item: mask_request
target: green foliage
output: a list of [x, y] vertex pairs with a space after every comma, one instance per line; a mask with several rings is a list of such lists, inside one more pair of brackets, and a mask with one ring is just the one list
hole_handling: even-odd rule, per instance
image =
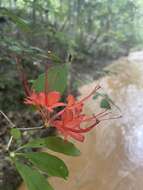
[[17, 128], [12, 128], [10, 132], [11, 132], [11, 136], [13, 136], [13, 138], [17, 140], [21, 138], [21, 133], [19, 129]]
[[33, 164], [42, 171], [46, 173], [50, 176], [54, 176], [61, 177], [65, 179], [68, 177], [68, 170], [66, 166], [63, 161], [55, 156], [52, 155], [48, 153], [41, 152], [38, 152], [34, 153], [29, 153], [23, 154], [21, 155], [29, 159], [32, 164]]
[[[18, 38], [24, 41], [28, 42], [28, 44], [33, 46], [37, 46], [43, 49], [51, 50], [61, 57], [66, 58], [67, 54], [71, 52], [78, 58], [83, 58], [92, 56], [100, 58], [101, 56], [114, 57], [120, 54], [125, 54], [136, 42], [137, 33], [136, 31], [137, 25], [134, 23], [138, 23], [139, 18], [137, 12], [139, 8], [139, 3], [136, 1], [124, 0], [99, 0], [80, 1], [75, 0], [71, 1], [63, 0], [62, 1], [58, 0], [53, 1], [49, 0], [37, 0], [35, 1], [15, 1], [15, 4], [10, 6], [8, 2], [3, 2], [0, 4], [4, 7], [0, 13], [6, 17], [16, 25], [10, 25], [10, 27], [5, 26], [5, 36], [10, 32], [15, 31], [17, 27], [24, 32], [27, 32], [24, 34], [22, 34], [18, 31], [15, 36], [15, 38], [18, 33]], [[12, 9], [14, 5], [15, 9]], [[30, 33], [27, 33], [30, 29]]]
[[23, 146], [22, 148], [30, 148], [45, 147], [53, 151], [65, 154], [65, 155], [74, 156], [78, 156], [80, 155], [80, 151], [76, 148], [74, 144], [59, 137], [49, 137], [47, 138], [42, 138], [34, 140]]
[[48, 175], [49, 176], [55, 176], [60, 177], [64, 179], [67, 179], [69, 173], [67, 167], [63, 161], [57, 157], [46, 152], [33, 152], [32, 153], [31, 148], [47, 148], [53, 151], [65, 154], [66, 155], [73, 156], [77, 156], [81, 153], [80, 152], [71, 142], [66, 141], [59, 137], [54, 136], [54, 137], [43, 138], [34, 140], [23, 146], [13, 153], [10, 153], [11, 157], [11, 158], [15, 163], [17, 169], [20, 174], [27, 185], [28, 189], [29, 190], [40, 190], [42, 186], [42, 190], [52, 190], [52, 188], [43, 175], [44, 174]]
[[38, 171], [34, 169], [30, 166], [23, 164], [18, 161], [15, 161], [15, 164], [17, 169], [21, 175], [26, 184], [28, 188], [28, 190], [41, 190], [42, 187], [42, 190], [53, 190], [53, 188], [51, 186], [42, 174]]
[[[59, 65], [49, 68], [47, 73], [48, 81], [48, 91], [58, 91], [62, 93], [65, 91], [67, 82], [67, 67], [64, 63], [64, 65]], [[36, 91], [41, 92], [39, 91], [44, 91], [45, 87], [45, 73], [43, 74], [41, 74], [35, 82], [34, 81], [33, 87]]]
[[100, 103], [100, 107], [103, 108], [107, 109], [111, 109], [111, 107], [109, 101], [106, 99], [102, 99]]
[[9, 10], [5, 8], [0, 8], [0, 10], [3, 16], [6, 16], [12, 20], [19, 28], [25, 32], [30, 32], [30, 27], [29, 27], [27, 22], [23, 19], [19, 17], [10, 10]]
[[13, 110], [17, 109], [18, 110], [19, 108], [23, 108], [23, 105], [21, 104], [18, 104], [18, 102], [20, 103], [22, 100], [24, 94], [23, 93], [21, 84], [19, 80], [17, 80], [18, 76], [18, 74], [15, 66], [14, 63], [9, 62], [9, 60], [5, 60], [8, 58], [6, 56], [5, 58], [1, 60], [0, 65], [0, 106], [3, 111], [6, 110]]
[[[142, 21], [141, 18], [142, 10], [141, 1], [121, 0], [114, 1], [112, 0], [87, 0], [89, 1], [81, 0], [75, 0], [71, 1], [63, 0], [37, 0], [32, 1], [22, 0], [12, 1], [2, 0], [0, 3], [1, 6], [0, 11], [0, 15], [4, 20], [0, 24], [0, 58], [1, 64], [14, 64], [14, 58], [17, 54], [22, 60], [23, 64], [29, 67], [37, 62], [36, 68], [38, 64], [49, 61], [54, 64], [65, 63], [70, 52], [73, 56], [73, 60], [79, 64], [79, 58], [83, 65], [88, 63], [93, 64], [93, 59], [108, 58], [115, 58], [121, 55], [126, 55], [132, 47], [134, 47], [137, 43], [141, 43], [142, 32], [138, 32]], [[0, 77], [0, 90], [6, 90], [6, 94], [11, 94], [12, 89], [20, 89], [18, 81], [15, 78], [15, 74], [10, 74], [12, 69], [9, 67], [4, 70], [5, 76]], [[15, 98], [12, 96], [5, 100], [4, 95], [0, 93], [3, 98], [0, 101], [0, 106], [4, 109], [12, 109], [17, 108], [17, 104], [12, 107], [12, 100]], [[20, 96], [17, 97], [18, 100], [22, 100], [23, 94], [20, 90]], [[31, 71], [30, 76], [35, 76]], [[42, 69], [41, 64], [38, 69]], [[11, 84], [7, 85], [9, 80]], [[34, 70], [30, 68], [29, 70]]]
[[112, 104], [114, 106], [119, 110], [120, 110], [120, 109], [108, 95], [108, 94], [103, 93], [99, 93], [97, 92], [95, 96], [92, 98], [95, 100], [98, 98], [102, 99], [100, 101], [100, 107], [106, 109], [111, 109]]

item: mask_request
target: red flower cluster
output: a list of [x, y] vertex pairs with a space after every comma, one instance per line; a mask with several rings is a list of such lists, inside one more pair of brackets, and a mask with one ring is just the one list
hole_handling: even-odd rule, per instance
[[59, 102], [59, 101], [61, 97], [60, 93], [55, 91], [51, 92], [50, 92], [47, 94], [43, 92], [38, 93], [32, 92], [25, 100], [25, 104], [29, 104], [39, 107], [45, 107], [49, 112], [53, 112], [53, 109], [60, 106], [64, 106], [65, 104], [61, 102]]
[[[98, 114], [97, 115], [87, 116], [83, 114], [83, 110], [84, 102], [97, 91], [100, 87], [101, 86], [96, 86], [94, 90], [86, 97], [78, 101], [77, 101], [73, 95], [68, 95], [66, 103], [60, 102], [60, 100], [61, 96], [59, 92], [55, 91], [46, 93], [47, 92], [43, 92], [37, 93], [33, 91], [25, 98], [25, 104], [28, 104], [36, 106], [37, 110], [39, 110], [40, 113], [42, 117], [45, 127], [52, 126], [56, 128], [64, 137], [66, 140], [69, 136], [77, 140], [82, 142], [84, 140], [84, 136], [83, 133], [85, 133], [89, 131], [96, 126], [100, 121], [97, 116], [102, 116], [106, 115], [105, 111]], [[84, 128], [82, 127], [82, 123], [88, 122], [92, 121], [92, 125], [88, 126], [90, 127]], [[54, 109], [58, 107], [62, 107], [62, 110], [58, 112]]]
[[[74, 96], [72, 95], [68, 95], [66, 103], [60, 102], [61, 97], [60, 93], [56, 91], [48, 92], [47, 90], [48, 83], [47, 78], [47, 74], [46, 72], [45, 79], [45, 91], [41, 92], [35, 92], [32, 88], [31, 90], [29, 86], [26, 78], [24, 74], [22, 73], [23, 74], [22, 79], [24, 87], [26, 94], [27, 98], [26, 96], [24, 103], [27, 104], [35, 106], [41, 115], [43, 122], [45, 127], [52, 126], [56, 128], [64, 137], [66, 140], [69, 136], [81, 142], [83, 142], [84, 138], [84, 133], [88, 132], [89, 131], [93, 128], [97, 126], [97, 125], [100, 121], [100, 118], [106, 115], [107, 115], [106, 110], [98, 114], [90, 116], [88, 116], [84, 114], [83, 113], [84, 102], [96, 92], [100, 87], [99, 85], [95, 87], [95, 88], [89, 95], [84, 98], [80, 100], [76, 100]], [[82, 124], [86, 122], [90, 123], [89, 127], [84, 128]], [[60, 109], [55, 108], [61, 107], [60, 111], [56, 111]]]

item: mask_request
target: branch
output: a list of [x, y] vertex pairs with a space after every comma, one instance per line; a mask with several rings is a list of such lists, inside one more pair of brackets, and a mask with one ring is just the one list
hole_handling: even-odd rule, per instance
[[0, 112], [9, 123], [11, 126], [12, 129], [13, 127], [14, 129], [15, 125], [8, 117], [1, 109]]
[[[15, 128], [16, 126], [8, 117], [1, 109], [0, 112], [8, 122], [10, 124], [11, 128]], [[37, 127], [25, 128], [18, 128], [19, 130], [24, 131], [37, 130], [45, 128], [44, 126], [39, 126], [41, 127]]]
[[11, 136], [7, 145], [6, 150], [8, 151], [11, 145], [13, 138], [13, 136]]
[[21, 131], [25, 131], [38, 130], [45, 128], [44, 126], [39, 126], [41, 127], [37, 127], [25, 128], [17, 128]]

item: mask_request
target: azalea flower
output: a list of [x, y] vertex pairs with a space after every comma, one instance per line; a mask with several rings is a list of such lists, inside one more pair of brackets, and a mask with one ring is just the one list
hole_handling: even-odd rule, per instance
[[[69, 136], [76, 140], [82, 142], [84, 141], [84, 133], [88, 132], [89, 131], [98, 125], [101, 120], [101, 118], [107, 115], [106, 109], [98, 114], [90, 116], [83, 114], [83, 109], [85, 101], [91, 97], [100, 87], [98, 84], [89, 95], [79, 100], [75, 100], [77, 99], [71, 94], [68, 95], [66, 103], [62, 102], [60, 102], [61, 96], [60, 92], [54, 91], [49, 92], [48, 89], [48, 82], [47, 71], [46, 69], [45, 76], [45, 90], [41, 92], [36, 92], [32, 89], [30, 88], [27, 80], [25, 74], [22, 73], [22, 80], [24, 87], [26, 95], [27, 96], [24, 101], [25, 104], [31, 105], [35, 106], [38, 111], [39, 111], [43, 121], [45, 127], [52, 126], [56, 128], [64, 137], [66, 140]], [[87, 128], [83, 127], [84, 122], [85, 123], [89, 123], [90, 121], [90, 126], [89, 124]], [[62, 108], [58, 113], [57, 111], [56, 107], [62, 107]]]
[[34, 92], [36, 91], [32, 88], [30, 88], [30, 86], [28, 82], [27, 78], [21, 65], [17, 62], [20, 70], [21, 78], [23, 85], [25, 91], [26, 97], [24, 101], [25, 104], [27, 104], [35, 106], [38, 111], [39, 111], [41, 116], [44, 123], [44, 126], [48, 127], [49, 125], [49, 121], [51, 117], [55, 112], [54, 113], [54, 108], [61, 107], [61, 106], [65, 106], [66, 104], [62, 102], [60, 102], [61, 96], [60, 92], [54, 91], [48, 91], [48, 82], [47, 69], [46, 67], [45, 76], [45, 87], [44, 91], [40, 92]]
[[[91, 116], [86, 116], [86, 115], [82, 113], [84, 104], [85, 99], [86, 100], [96, 92], [100, 87], [101, 86], [97, 86], [88, 96], [78, 101], [77, 101], [73, 95], [69, 95], [67, 98], [67, 105], [63, 111], [57, 116], [60, 116], [60, 118], [52, 120], [51, 121], [52, 126], [56, 127], [60, 133], [64, 136], [65, 139], [69, 138], [67, 137], [69, 136], [81, 142], [85, 141], [84, 140], [84, 136], [83, 133], [85, 133], [89, 131], [96, 126], [100, 122], [97, 117], [103, 115], [104, 113]], [[82, 123], [85, 122], [90, 122], [91, 120], [93, 124], [90, 126], [86, 128], [82, 128]]]
[[56, 91], [53, 91], [46, 94], [45, 92], [35, 93], [37, 92], [32, 92], [31, 95], [26, 98], [25, 99], [24, 103], [27, 104], [33, 105], [39, 107], [43, 107], [47, 109], [47, 110], [51, 112], [54, 110], [52, 109], [60, 106], [64, 106], [65, 104], [61, 102], [59, 102], [59, 101], [61, 97], [60, 93]]
[[[84, 135], [82, 134], [88, 132], [99, 124], [100, 120], [99, 121], [98, 116], [100, 119], [100, 117], [105, 115], [105, 111], [98, 114], [97, 115], [87, 116], [84, 114], [77, 114], [79, 115], [73, 114], [72, 110], [67, 109], [66, 108], [62, 114], [60, 119], [57, 119], [51, 122], [51, 125], [57, 128], [59, 132], [63, 135], [66, 140], [69, 136], [81, 142], [85, 141], [84, 140]], [[86, 122], [90, 122], [91, 120], [93, 124], [88, 127], [84, 128], [82, 126], [83, 123]]]
[[52, 126], [56, 127], [58, 130], [64, 137], [66, 139], [67, 139], [69, 135], [70, 136], [77, 140], [82, 141], [84, 140], [84, 136], [79, 133], [77, 133], [69, 130], [72, 129], [78, 129], [80, 128], [80, 124], [84, 116], [76, 117], [74, 117], [73, 113], [69, 110], [65, 110], [61, 116], [61, 119], [58, 119], [51, 122]]
[[67, 100], [67, 104], [66, 109], [69, 109], [73, 111], [73, 113], [77, 114], [77, 115], [81, 113], [83, 110], [84, 102], [88, 99], [95, 93], [96, 93], [97, 90], [101, 88], [98, 84], [89, 95], [85, 97], [80, 100], [76, 100], [74, 96], [72, 95], [68, 95]]

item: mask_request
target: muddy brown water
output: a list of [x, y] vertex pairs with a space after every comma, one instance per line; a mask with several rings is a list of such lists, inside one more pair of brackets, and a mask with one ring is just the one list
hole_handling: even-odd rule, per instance
[[[117, 104], [121, 108], [123, 117], [116, 120], [105, 121], [97, 128], [86, 135], [86, 139], [84, 143], [76, 143], [82, 153], [81, 157], [76, 158], [59, 155], [67, 164], [69, 168], [70, 175], [67, 181], [53, 177], [49, 178], [50, 182], [56, 190], [143, 190], [143, 59], [138, 60], [138, 57], [132, 55], [127, 58], [122, 58], [117, 61], [108, 67], [112, 72], [112, 74], [103, 78], [98, 81], [93, 82], [80, 88], [80, 91], [83, 96], [89, 93], [99, 81], [103, 88]], [[98, 109], [95, 100], [90, 99], [87, 103], [85, 112], [90, 113], [97, 112]], [[25, 186], [23, 183], [19, 190], [26, 190]]]

